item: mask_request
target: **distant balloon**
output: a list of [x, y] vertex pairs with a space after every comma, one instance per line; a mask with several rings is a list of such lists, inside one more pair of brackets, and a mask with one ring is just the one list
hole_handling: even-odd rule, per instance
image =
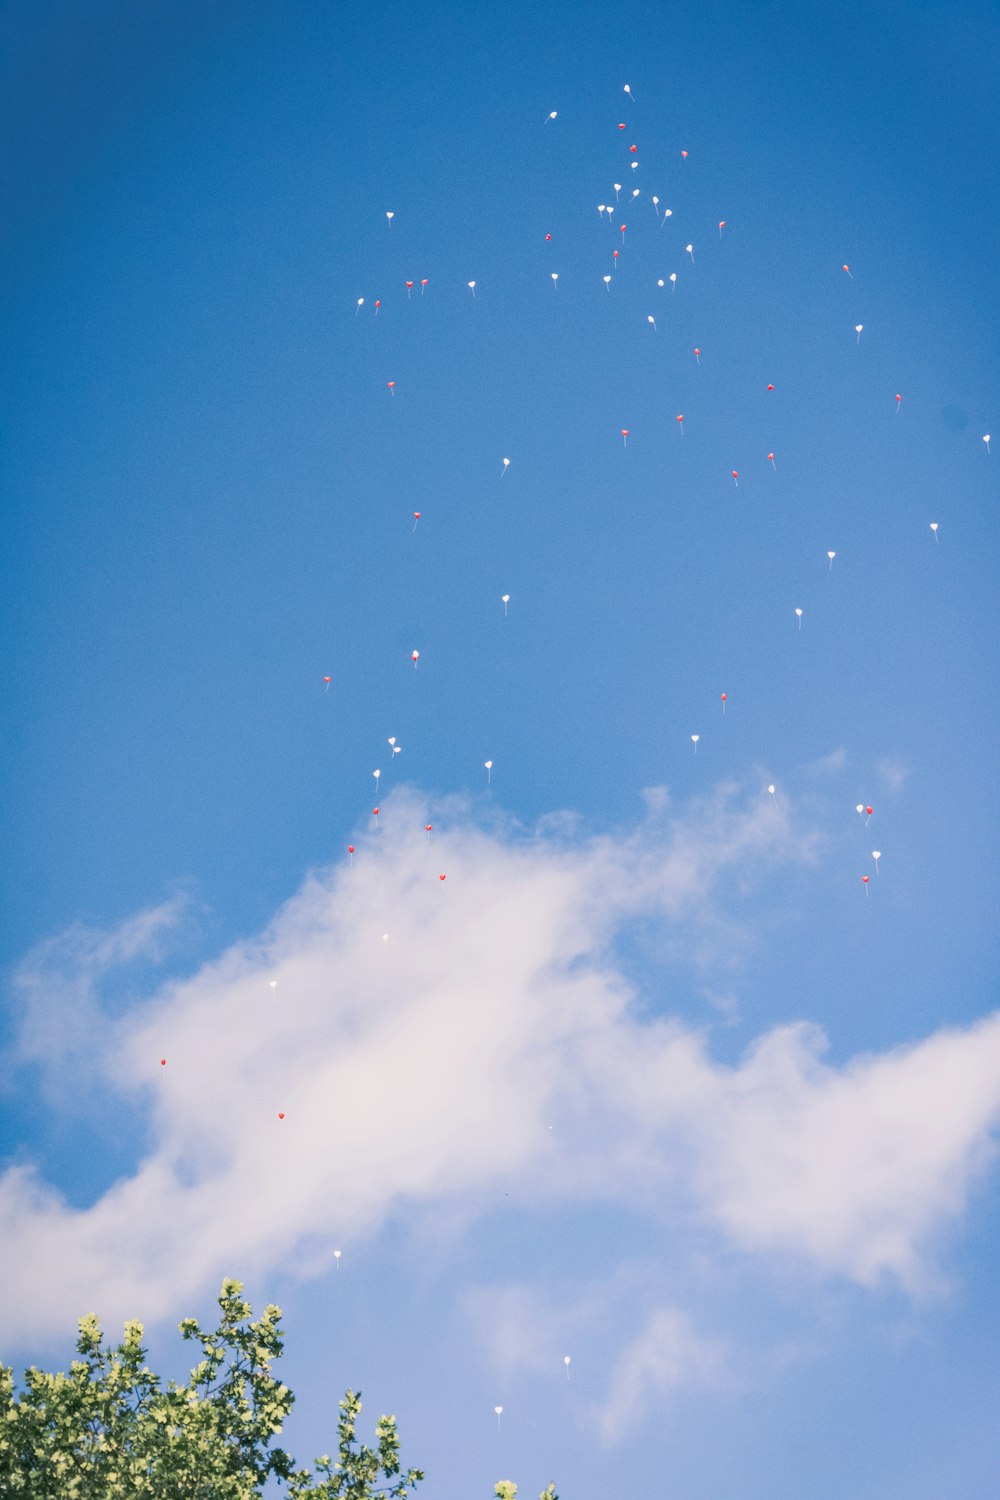
[[373, 817], [377, 820], [380, 814], [380, 810], [378, 806], [374, 806], [372, 810]]
[[279, 1120], [284, 1120], [285, 1116], [284, 1112], [278, 1112], [278, 1116]]
[[348, 845], [349, 861], [349, 865], [353, 866], [353, 855], [355, 851], [355, 846], [352, 844]]
[[273, 989], [277, 987], [277, 981], [273, 979], [269, 981], [269, 986]]
[[896, 393], [895, 397], [896, 409], [897, 414], [901, 405], [902, 397], [900, 393]]
[[697, 751], [697, 746], [700, 739], [700, 735], [696, 733], [691, 734], [690, 738], [694, 746], [695, 754]]
[[865, 893], [867, 898], [868, 892], [868, 888], [870, 876], [866, 875], [862, 875], [861, 879], [865, 888]]
[[488, 773], [488, 784], [491, 782], [491, 773], [493, 766], [493, 762], [491, 759], [484, 762], [484, 768], [486, 768]]
[[556, 111], [551, 111], [547, 117], [546, 121], [544, 123], [555, 120], [557, 118], [558, 112]]
[[653, 330], [656, 331], [656, 325], [654, 316], [650, 313], [647, 317], [647, 323], [652, 326]]
[[627, 225], [623, 223], [619, 227], [622, 238], [622, 244], [624, 244]]
[[629, 148], [630, 153], [634, 155], [637, 151], [637, 146], [633, 143]]
[[857, 337], [856, 341], [859, 345], [860, 341], [860, 334], [863, 329], [863, 324], [855, 325], [855, 329]]
[[602, 278], [609, 292], [610, 292], [612, 278], [611, 275], [604, 275]]
[[358, 297], [356, 305], [356, 318], [358, 314], [365, 301], [364, 297]]
[[417, 528], [417, 524], [422, 515], [422, 513], [418, 511], [414, 511], [413, 514], [414, 523], [413, 528], [413, 533]]
[[853, 277], [849, 267], [847, 264], [843, 264], [842, 269], [847, 275], [853, 279]]
[[725, 715], [726, 709], [727, 695], [724, 691], [720, 696], [720, 700], [721, 702], [723, 715]]
[[545, 238], [546, 242], [551, 242], [552, 238], [551, 233], [546, 233]]
[[881, 856], [881, 851], [877, 850], [872, 850], [872, 856], [875, 863], [876, 872], [878, 875], [878, 862]]
[[657, 287], [662, 288], [665, 284], [664, 280], [661, 277], [657, 282]]
[[412, 650], [410, 657], [416, 670], [420, 654], [418, 650]]
[[685, 251], [690, 255], [692, 263], [694, 263], [694, 259], [693, 244], [690, 243], [685, 246]]
[[938, 534], [939, 523], [935, 522], [930, 524], [930, 529], [932, 530], [936, 543], [938, 540]]
[[633, 199], [640, 196], [641, 190], [637, 188], [632, 190], [632, 195]]
[[726, 220], [719, 221], [718, 227], [720, 239], [721, 239], [723, 230], [726, 226]]
[[160, 1062], [161, 1067], [166, 1065], [166, 1058], [162, 1058], [161, 1057]]
[[629, 84], [624, 84], [623, 90], [629, 97], [634, 99], [631, 88]]
[[381, 773], [380, 769], [375, 769], [372, 774], [376, 782], [376, 792], [378, 789], [378, 784], [380, 780]]
[[683, 149], [680, 152], [681, 157], [685, 159], [688, 157], [688, 151]]
[[375, 308], [375, 314], [377, 318], [380, 310], [381, 304], [380, 299], [376, 299], [374, 306]]
[[408, 299], [410, 298], [412, 290], [414, 283], [412, 280], [407, 280], [405, 284], [407, 291]]
[[628, 429], [621, 429], [621, 434], [623, 438], [623, 446], [627, 447], [627, 438], [629, 434], [630, 430]]
[[867, 804], [865, 808], [866, 818], [866, 827], [870, 820], [873, 813], [873, 807]]
[[505, 618], [508, 614], [508, 607], [510, 600], [510, 594], [506, 594], [500, 597], [505, 608], [504, 609]]
[[776, 805], [775, 785], [770, 783], [767, 789], [769, 794]]
[[984, 434], [982, 439], [987, 449], [988, 454], [991, 452], [990, 445], [990, 434]]
[[420, 283], [421, 289], [421, 297], [424, 293], [424, 290], [428, 284], [429, 280], [428, 278], [423, 278]]
[[497, 1429], [500, 1430], [500, 1419], [504, 1408], [501, 1404], [494, 1407], [494, 1412], [497, 1418]]
[[771, 463], [773, 468], [776, 469], [775, 456], [773, 451], [768, 453], [767, 458]]
[[683, 435], [683, 430], [684, 414], [677, 414], [676, 421], [679, 427], [682, 437]]
[[553, 280], [554, 286], [557, 290], [558, 274], [559, 273], [553, 272], [549, 274], [551, 274], [551, 279]]
[[695, 347], [693, 351], [696, 359], [696, 363], [700, 364], [700, 347]]
[[476, 283], [473, 279], [467, 283], [467, 284], [475, 300], [475, 293]]
[[654, 207], [654, 211], [658, 211], [659, 202], [659, 198], [657, 195], [653, 195], [651, 200]]
[[855, 809], [859, 816], [863, 819], [864, 815], [864, 804], [857, 804]]
[[613, 186], [616, 196], [616, 202], [618, 199], [618, 195], [620, 192], [622, 184], [615, 182]]
[[734, 469], [732, 472], [732, 478], [733, 476], [735, 486], [738, 487], [738, 471]]
[[339, 1270], [339, 1263], [342, 1253], [339, 1249], [335, 1249], [333, 1253], [336, 1265], [336, 1269]]
[[433, 825], [429, 823], [425, 827], [425, 831], [428, 835], [431, 833]]
[[391, 395], [394, 396], [395, 381], [390, 379], [387, 383], [387, 387], [390, 391]]
[[394, 211], [386, 211], [386, 216], [388, 223], [388, 227], [392, 228], [391, 227], [391, 223], [394, 217]]
[[767, 386], [767, 392], [774, 392], [774, 385], [769, 383]]
[[829, 562], [829, 571], [832, 571], [832, 563], [836, 556], [836, 551], [828, 550], [826, 555], [827, 555]]
[[677, 273], [671, 273], [668, 278], [672, 285], [672, 291], [676, 290], [677, 277]]
[[331, 680], [331, 676], [324, 676], [323, 681], [325, 685], [325, 691], [329, 691], [329, 688]]
[[795, 612], [798, 622], [798, 629], [801, 630], [801, 622], [803, 614], [803, 610], [799, 607], [795, 607]]
[[439, 881], [444, 882], [446, 879], [446, 874], [442, 873], [439, 876]]

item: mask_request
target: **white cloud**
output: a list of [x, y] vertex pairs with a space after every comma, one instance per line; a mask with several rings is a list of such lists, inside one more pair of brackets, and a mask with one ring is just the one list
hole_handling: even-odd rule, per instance
[[726, 1350], [723, 1343], [698, 1335], [685, 1311], [673, 1306], [663, 1306], [654, 1311], [641, 1331], [622, 1351], [613, 1369], [606, 1397], [593, 1414], [597, 1429], [605, 1442], [613, 1443], [642, 1421], [676, 1389], [715, 1384], [725, 1366]]
[[[793, 825], [790, 799], [739, 801], [731, 787], [678, 813], [653, 796], [636, 830], [589, 838], [561, 821], [534, 835], [477, 829], [459, 804], [435, 810], [433, 841], [424, 838], [427, 811], [413, 794], [401, 790], [383, 803], [383, 829], [358, 843], [354, 864], [309, 877], [264, 933], [91, 1030], [87, 1086], [130, 1097], [149, 1118], [150, 1155], [88, 1209], [74, 1209], [21, 1165], [0, 1177], [0, 1231], [8, 1270], [0, 1289], [0, 1332], [9, 1341], [64, 1329], [90, 1307], [106, 1318], [164, 1316], [226, 1272], [309, 1265], [377, 1229], [400, 1207], [437, 1205], [469, 1215], [498, 1183], [533, 1203], [616, 1198], [673, 1222], [693, 1210], [727, 1239], [758, 1254], [789, 1253], [867, 1284], [886, 1273], [920, 1286], [928, 1240], [959, 1213], [986, 1160], [1000, 1105], [1000, 1017], [837, 1068], [822, 1063], [822, 1033], [800, 1024], [769, 1031], [735, 1066], [713, 1061], [705, 1036], [677, 1020], [644, 1020], [676, 1010], [669, 995], [635, 997], [613, 959], [613, 940], [633, 919], [659, 920], [689, 956], [698, 954], [724, 914], [731, 929], [747, 892], [778, 865], [812, 859], [816, 838]], [[23, 1052], [64, 1078], [61, 1022], [97, 1014], [100, 973], [179, 919], [177, 907], [145, 915], [106, 940], [74, 932], [29, 962]], [[656, 1347], [683, 1348], [683, 1335], [663, 1322]], [[654, 1385], [674, 1368], [663, 1354]]]

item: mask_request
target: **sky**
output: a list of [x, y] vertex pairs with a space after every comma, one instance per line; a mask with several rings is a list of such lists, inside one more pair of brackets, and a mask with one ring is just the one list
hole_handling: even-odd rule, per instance
[[1000, 22], [994, 7], [913, 3], [355, 7], [295, 0], [189, 5], [13, 0], [0, 15], [0, 420], [3, 858], [0, 1107], [0, 1358], [64, 1367], [80, 1315], [142, 1319], [158, 1366], [182, 1374], [181, 1317], [209, 1318], [224, 1275], [285, 1310], [283, 1377], [298, 1395], [286, 1442], [303, 1462], [329, 1449], [343, 1389], [398, 1417], [404, 1461], [427, 1469], [427, 1500], [489, 1496], [499, 1478], [575, 1500], [646, 1491], [731, 1500], [996, 1495], [1000, 1072], [996, 911], [1000, 320], [994, 292], [1000, 206], [991, 185]]

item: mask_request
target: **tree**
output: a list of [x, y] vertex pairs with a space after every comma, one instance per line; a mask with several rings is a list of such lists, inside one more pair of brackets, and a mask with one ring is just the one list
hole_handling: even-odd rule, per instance
[[271, 1444], [291, 1410], [295, 1397], [270, 1371], [281, 1350], [280, 1309], [270, 1305], [255, 1323], [240, 1282], [226, 1279], [219, 1297], [219, 1327], [206, 1333], [192, 1317], [179, 1324], [183, 1339], [200, 1343], [202, 1356], [185, 1384], [164, 1383], [147, 1365], [140, 1322], [127, 1322], [122, 1344], [105, 1348], [97, 1318], [89, 1315], [80, 1321], [77, 1354], [68, 1373], [49, 1374], [32, 1366], [18, 1392], [11, 1369], [0, 1366], [0, 1495], [13, 1500], [253, 1500], [271, 1477], [283, 1483], [291, 1500], [404, 1500], [424, 1476], [420, 1469], [401, 1470], [395, 1417], [382, 1415], [376, 1426], [376, 1446], [370, 1449], [356, 1438], [361, 1395], [349, 1390], [340, 1404], [337, 1458], [321, 1457], [314, 1472], [296, 1468], [289, 1454]]

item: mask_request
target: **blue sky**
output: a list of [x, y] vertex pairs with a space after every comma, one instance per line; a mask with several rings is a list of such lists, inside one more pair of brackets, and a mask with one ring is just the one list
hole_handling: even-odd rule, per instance
[[4, 968], [2, 1220], [19, 1268], [0, 1299], [0, 1342], [7, 1362], [66, 1359], [77, 1315], [144, 1316], [158, 1359], [180, 1359], [171, 1328], [232, 1274], [286, 1309], [296, 1451], [329, 1447], [333, 1399], [349, 1383], [400, 1418], [405, 1453], [428, 1469], [428, 1496], [488, 1495], [501, 1476], [583, 1498], [655, 1483], [706, 1496], [989, 1495], [995, 1490], [997, 1126], [997, 587], [1000, 345], [995, 284], [998, 17], [984, 6], [383, 8], [250, 3], [212, 6], [12, 4], [2, 15], [2, 329]]

